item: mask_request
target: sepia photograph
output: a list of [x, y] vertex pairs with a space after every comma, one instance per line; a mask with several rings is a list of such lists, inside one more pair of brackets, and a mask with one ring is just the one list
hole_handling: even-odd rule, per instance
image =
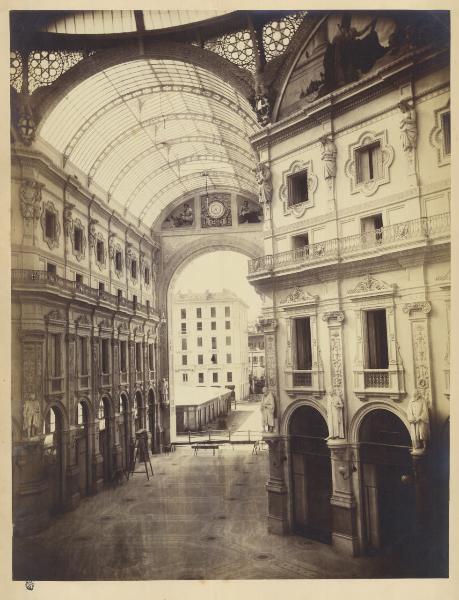
[[208, 10], [16, 9], [9, 11], [11, 198], [10, 202], [11, 330], [11, 490], [11, 578], [31, 591], [42, 582], [132, 582], [212, 580], [404, 580], [449, 578], [451, 222], [450, 10], [328, 8], [226, 9], [223, 2]]

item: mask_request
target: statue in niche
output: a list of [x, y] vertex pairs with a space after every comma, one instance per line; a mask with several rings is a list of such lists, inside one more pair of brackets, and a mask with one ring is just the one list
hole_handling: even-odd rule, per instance
[[162, 401], [165, 405], [169, 404], [169, 386], [167, 378], [163, 378], [162, 380], [161, 389]]
[[327, 410], [329, 434], [329, 439], [344, 438], [344, 415], [343, 413], [344, 405], [341, 393], [332, 392], [328, 394], [327, 403]]
[[429, 411], [427, 403], [423, 393], [418, 390], [416, 392], [409, 402], [407, 409], [407, 417], [410, 424], [410, 432], [415, 448], [426, 448], [430, 436], [429, 419]]
[[259, 187], [259, 201], [262, 205], [266, 204], [270, 204], [272, 200], [273, 190], [272, 178], [270, 168], [267, 163], [258, 163], [255, 173], [257, 182]]
[[263, 387], [262, 391], [263, 393], [261, 404], [261, 409], [262, 423], [263, 431], [268, 432], [274, 432], [274, 422], [275, 400], [273, 392], [267, 389], [267, 387]]
[[341, 86], [358, 80], [362, 73], [368, 72], [377, 60], [383, 56], [387, 49], [380, 45], [378, 35], [375, 29], [377, 18], [373, 19], [369, 24], [360, 31], [351, 26], [351, 15], [346, 13], [338, 27], [339, 31], [328, 46], [324, 58], [324, 84], [320, 91], [320, 96], [325, 95]]
[[240, 207], [238, 217], [238, 224], [249, 223], [260, 223], [260, 213], [259, 209], [255, 209], [254, 207], [250, 205], [248, 200], [243, 200]]
[[31, 396], [30, 399], [25, 400], [23, 408], [23, 429], [28, 439], [33, 439], [38, 435], [40, 430], [41, 414], [40, 404], [38, 400], [35, 396]]
[[324, 177], [327, 180], [336, 177], [336, 164], [337, 148], [335, 143], [330, 135], [325, 135], [320, 139], [321, 147], [321, 158], [323, 163], [323, 167]]
[[412, 151], [416, 148], [418, 135], [416, 115], [414, 108], [413, 102], [408, 100], [402, 100], [398, 105], [402, 115], [400, 122], [401, 141], [402, 141], [403, 150], [408, 152]]

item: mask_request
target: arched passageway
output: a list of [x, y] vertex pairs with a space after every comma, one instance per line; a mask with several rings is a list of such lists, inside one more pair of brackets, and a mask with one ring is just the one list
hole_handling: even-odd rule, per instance
[[408, 431], [403, 422], [394, 413], [379, 409], [371, 412], [365, 417], [361, 425], [359, 434], [363, 507], [364, 511], [365, 543], [367, 551], [371, 553], [390, 549], [407, 547], [414, 533], [415, 523], [415, 480], [411, 452], [411, 439]]
[[51, 406], [45, 416], [44, 423], [45, 446], [47, 458], [47, 474], [49, 486], [50, 500], [50, 512], [55, 513], [63, 509], [64, 499], [64, 479], [65, 475], [64, 471], [65, 467], [64, 452], [63, 427], [63, 416], [61, 410], [55, 406]]
[[151, 451], [155, 452], [157, 447], [156, 432], [156, 410], [155, 397], [154, 393], [151, 388], [148, 393], [148, 428], [151, 434]]
[[326, 422], [322, 416], [316, 409], [309, 406], [300, 406], [294, 412], [290, 420], [289, 426], [292, 497], [292, 506], [293, 528], [296, 533], [327, 543], [331, 543], [331, 515], [330, 498], [332, 491], [332, 483], [330, 453], [327, 445], [328, 429]]
[[103, 397], [100, 402], [99, 407], [99, 451], [103, 460], [103, 479], [105, 483], [110, 482], [112, 469], [112, 436], [110, 428], [111, 409], [109, 400], [107, 397]]
[[130, 460], [130, 441], [129, 412], [129, 403], [126, 394], [122, 393], [119, 400], [119, 409], [120, 415], [118, 424], [119, 430], [119, 438], [121, 449], [121, 466], [124, 471], [128, 468]]
[[144, 429], [144, 406], [142, 394], [140, 391], [136, 391], [134, 401], [134, 418], [135, 432], [140, 431], [138, 430]]
[[91, 454], [90, 447], [89, 424], [89, 409], [86, 402], [81, 401], [77, 404], [76, 411], [76, 423], [79, 428], [78, 434], [76, 438], [76, 458], [78, 469], [78, 488], [81, 496], [85, 496], [89, 495], [91, 486]]

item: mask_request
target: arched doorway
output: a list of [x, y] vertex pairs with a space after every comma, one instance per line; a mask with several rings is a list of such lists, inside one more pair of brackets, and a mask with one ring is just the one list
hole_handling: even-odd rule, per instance
[[140, 391], [136, 391], [135, 395], [134, 404], [134, 423], [136, 432], [144, 428], [144, 409], [142, 393]]
[[44, 444], [48, 461], [47, 468], [50, 496], [50, 512], [55, 513], [62, 510], [63, 506], [64, 492], [63, 493], [64, 471], [65, 466], [64, 461], [63, 432], [63, 417], [61, 411], [55, 406], [49, 408], [44, 420], [44, 431], [45, 439]]
[[120, 415], [118, 427], [119, 427], [119, 437], [121, 449], [121, 459], [122, 469], [124, 470], [128, 469], [130, 461], [130, 442], [129, 419], [129, 404], [127, 396], [125, 393], [121, 393], [119, 400], [119, 411]]
[[98, 411], [99, 425], [99, 451], [103, 459], [103, 479], [105, 483], [110, 482], [111, 476], [111, 466], [112, 460], [111, 451], [112, 445], [110, 427], [111, 408], [109, 399], [107, 397], [103, 397], [100, 402]]
[[290, 454], [292, 492], [292, 505], [293, 528], [296, 533], [327, 543], [331, 543], [331, 516], [330, 497], [332, 493], [332, 483], [330, 454], [326, 440], [328, 436], [328, 428], [325, 420], [315, 408], [308, 406], [301, 406], [294, 411], [289, 424]]
[[89, 409], [87, 403], [83, 401], [77, 403], [76, 412], [76, 423], [79, 428], [78, 434], [76, 438], [76, 459], [79, 472], [79, 478], [78, 482], [80, 495], [83, 496], [89, 495], [91, 482], [90, 479], [91, 467], [89, 445]]
[[406, 548], [411, 541], [414, 531], [415, 507], [415, 492], [411, 450], [411, 439], [408, 431], [401, 419], [391, 412], [383, 409], [375, 409], [365, 416], [360, 427], [359, 433], [362, 491], [365, 531], [365, 542], [368, 553]]
[[156, 411], [155, 401], [155, 397], [154, 393], [151, 388], [148, 393], [148, 427], [151, 434], [151, 451], [155, 453], [155, 445], [156, 447], [155, 438], [156, 420], [156, 416], [155, 409]]

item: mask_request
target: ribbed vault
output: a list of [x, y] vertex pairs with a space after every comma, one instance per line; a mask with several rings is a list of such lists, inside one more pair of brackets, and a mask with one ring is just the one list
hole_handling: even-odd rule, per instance
[[254, 173], [255, 158], [248, 139], [259, 127], [252, 109], [247, 100], [235, 89], [214, 74], [199, 66], [174, 60], [144, 58], [105, 68], [73, 87], [46, 116], [40, 127], [39, 135], [62, 154], [64, 162], [72, 164], [88, 175], [88, 179], [107, 192], [116, 204], [150, 226], [163, 209], [177, 197], [203, 189], [206, 182], [201, 172], [206, 171], [209, 191], [224, 188], [256, 193]]

